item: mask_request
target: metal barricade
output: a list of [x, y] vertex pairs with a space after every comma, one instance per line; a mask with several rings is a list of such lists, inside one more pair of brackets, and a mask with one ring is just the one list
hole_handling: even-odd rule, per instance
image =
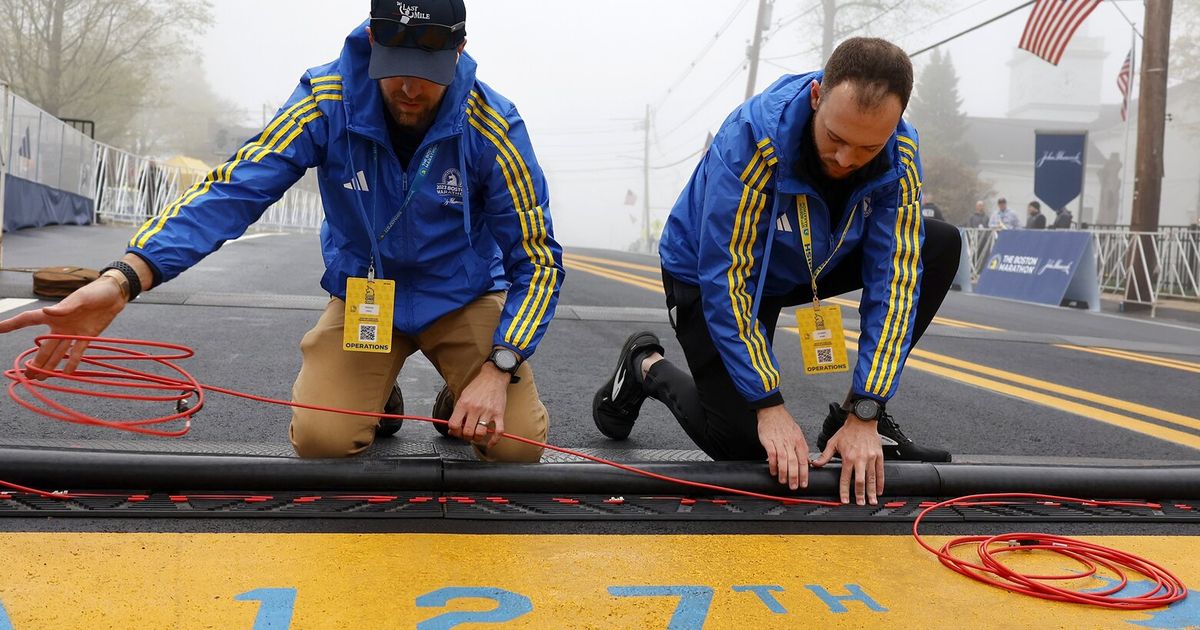
[[[1127, 229], [1088, 230], [1093, 240], [1101, 291], [1126, 294], [1132, 279], [1141, 276], [1142, 282], [1135, 282], [1125, 301], [1155, 306], [1161, 297], [1195, 300], [1200, 300], [1200, 228], [1168, 226], [1157, 232], [1132, 232]], [[961, 228], [965, 246], [971, 254], [972, 280], [977, 280], [990, 257], [998, 230], [989, 228]]]
[[[134, 154], [96, 141], [12, 92], [6, 84], [0, 82], [0, 218], [3, 214], [5, 179], [12, 176], [91, 199], [93, 203], [93, 221], [140, 224], [167, 208], [208, 173], [164, 163], [160, 160]], [[250, 230], [299, 231], [318, 231], [324, 216], [321, 200], [310, 174], [302, 186], [294, 187], [266, 211], [261, 220]]]
[[[165, 164], [106, 145], [98, 145], [99, 176], [95, 195], [98, 221], [139, 224], [169, 208], [198, 183], [208, 177], [210, 173]], [[293, 187], [265, 212], [260, 220], [250, 227], [251, 231], [311, 232], [319, 230], [323, 217], [323, 208], [319, 194], [306, 188]]]

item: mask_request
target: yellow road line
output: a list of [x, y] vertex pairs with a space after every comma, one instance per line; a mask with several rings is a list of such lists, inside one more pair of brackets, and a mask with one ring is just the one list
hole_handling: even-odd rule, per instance
[[564, 258], [574, 259], [581, 262], [612, 266], [630, 269], [652, 272], [657, 276], [661, 276], [661, 268], [655, 266], [614, 260], [571, 253], [564, 253]]
[[[1004, 329], [940, 316], [935, 316], [932, 323], [958, 328], [980, 330], [994, 332], [1003, 332]], [[823, 301], [826, 301], [855, 309], [859, 308], [859, 302], [842, 298], [827, 298]]]
[[[609, 266], [644, 271], [654, 272], [656, 276], [661, 274], [661, 268], [652, 266], [583, 255], [564, 253], [564, 260], [585, 263], [601, 266]], [[937, 316], [933, 322], [951, 327], [1000, 332], [1004, 330], [995, 327]], [[825, 301], [857, 309], [859, 305], [858, 302], [841, 298], [827, 298]]]
[[[912, 348], [907, 365], [945, 378], [1040, 404], [1136, 432], [1190, 447], [1200, 449], [1200, 436], [1115, 413], [1110, 411], [1032, 390], [1040, 390], [1099, 404], [1193, 429], [1200, 430], [1200, 419], [1190, 417], [1076, 388], [1046, 382], [1019, 374], [919, 349]], [[647, 286], [643, 278], [576, 262], [572, 265], [595, 275], [662, 292], [659, 285]], [[850, 301], [838, 298], [829, 301], [840, 304], [858, 306]], [[996, 382], [993, 378], [1024, 386], [1020, 387]], [[797, 328], [781, 327], [786, 331], [798, 334]], [[964, 373], [958, 370], [968, 370], [989, 378]], [[857, 344], [847, 341], [851, 349], [857, 349]]]
[[[1132, 431], [1196, 449], [1200, 450], [1200, 436], [1111, 412], [1103, 409], [1066, 400], [1056, 397], [1003, 383], [999, 383], [910, 357], [907, 366], [963, 383], [975, 385], [992, 391], [1009, 395], [1026, 401], [1033, 402]], [[1106, 397], [1101, 397], [1110, 400], [1116, 400]]]
[[[1078, 389], [1049, 385], [1033, 379], [926, 351], [913, 349], [905, 366], [963, 383], [1033, 402], [1182, 445], [1200, 449], [1200, 436], [1114, 413], [1104, 409], [1078, 403], [1005, 383], [998, 383], [991, 379], [998, 378], [1049, 391], [1055, 391], [1059, 388], [1069, 395], [1193, 428], [1200, 429], [1200, 420]], [[963, 372], [964, 369], [977, 370], [991, 378], [986, 378]], [[848, 349], [857, 350], [857, 343], [847, 340]], [[786, 327], [787, 333], [800, 334], [797, 328]]]
[[1190, 417], [1104, 395], [1086, 390], [1057, 384], [963, 360], [918, 349], [913, 349], [910, 355], [940, 363], [954, 368], [970, 370], [983, 375], [1042, 390], [1110, 407], [1198, 430], [1200, 430], [1200, 419]]
[[1151, 355], [1147, 355], [1107, 348], [1095, 348], [1056, 343], [1055, 347], [1083, 352], [1141, 363], [1180, 370], [1195, 373], [1200, 373], [1200, 364], [1193, 363]]
[[564, 258], [564, 262], [570, 269], [577, 270], [597, 276], [631, 285], [648, 290], [663, 294], [663, 289], [661, 285], [643, 277], [617, 271], [609, 270], [577, 261], [570, 258]]

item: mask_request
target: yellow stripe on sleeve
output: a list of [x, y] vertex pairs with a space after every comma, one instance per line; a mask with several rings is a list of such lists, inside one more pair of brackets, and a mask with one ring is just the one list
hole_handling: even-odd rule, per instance
[[[767, 392], [777, 388], [780, 380], [778, 372], [771, 364], [766, 342], [753, 318], [753, 300], [747, 290], [746, 279], [754, 265], [753, 247], [757, 237], [757, 226], [769, 197], [763, 191], [773, 174], [770, 167], [775, 161], [764, 157], [765, 150], [759, 150], [751, 159], [740, 178], [743, 184], [743, 191], [735, 217], [730, 243], [731, 266], [727, 274], [731, 306], [738, 329], [739, 337], [747, 349], [752, 365]], [[769, 138], [756, 144], [761, 149], [771, 144]], [[759, 281], [765, 281], [765, 269]]]
[[913, 291], [916, 285], [917, 265], [919, 258], [919, 234], [920, 220], [916, 209], [920, 183], [914, 163], [910, 160], [902, 158], [907, 166], [905, 175], [901, 182], [901, 196], [895, 227], [896, 248], [893, 254], [892, 279], [889, 288], [888, 309], [866, 382], [866, 390], [879, 396], [886, 395], [894, 376], [913, 304]]
[[[144, 248], [151, 238], [164, 228], [168, 220], [178, 215], [183, 207], [211, 191], [212, 184], [231, 181], [232, 173], [237, 166], [252, 155], [257, 153], [252, 161], [257, 163], [269, 153], [279, 153], [286, 149], [303, 130], [304, 125], [321, 116], [313, 97], [309, 96], [299, 101], [279, 116], [260, 134], [256, 140], [247, 144], [240, 149], [233, 159], [219, 166], [210, 173], [203, 182], [199, 182], [166, 208], [154, 219], [149, 220], [130, 242], [130, 246]], [[297, 115], [308, 113], [313, 110], [317, 110], [303, 118], [297, 119]], [[264, 146], [263, 139], [269, 136], [270, 140]]]
[[529, 290], [505, 334], [505, 341], [522, 350], [529, 345], [550, 303], [558, 275], [552, 253], [547, 245], [548, 233], [545, 223], [544, 210], [538, 203], [532, 177], [524, 160], [507, 135], [509, 126], [506, 120], [482, 101], [474, 91], [468, 101], [468, 123], [496, 147], [498, 154], [496, 159], [506, 182], [522, 231], [522, 248], [535, 267]]
[[916, 290], [920, 249], [919, 234], [921, 221], [919, 207], [920, 182], [917, 178], [915, 168], [910, 168], [908, 174], [911, 178], [910, 201], [907, 207], [907, 219], [904, 236], [907, 247], [904, 263], [906, 276], [905, 283], [901, 288], [903, 301], [898, 321], [899, 327], [889, 344], [889, 355], [885, 364], [886, 368], [884, 380], [879, 392], [881, 396], [891, 389], [895, 377], [899, 370], [904, 339], [908, 333], [910, 316], [914, 307], [914, 294]]

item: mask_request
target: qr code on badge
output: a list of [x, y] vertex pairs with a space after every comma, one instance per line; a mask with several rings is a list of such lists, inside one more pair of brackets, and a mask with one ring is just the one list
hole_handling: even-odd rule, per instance
[[358, 342], [375, 342], [377, 337], [377, 326], [370, 324], [360, 324], [358, 328]]
[[816, 361], [818, 365], [823, 365], [832, 364], [834, 361], [834, 354], [832, 348], [816, 348]]

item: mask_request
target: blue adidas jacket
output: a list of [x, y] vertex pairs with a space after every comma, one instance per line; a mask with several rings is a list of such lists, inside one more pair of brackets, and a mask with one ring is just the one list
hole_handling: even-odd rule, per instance
[[[856, 394], [886, 401], [895, 393], [910, 346], [921, 274], [920, 247], [924, 236], [919, 202], [921, 174], [915, 130], [902, 121], [883, 152], [890, 157], [891, 168], [853, 193], [841, 224], [833, 227], [824, 201], [808, 183], [797, 178], [795, 167], [803, 131], [812, 113], [810, 102], [811, 82], [824, 76], [820, 73], [786, 76], [736, 109], [723, 124], [671, 212], [660, 243], [660, 256], [665, 270], [683, 282], [700, 286], [703, 311], [711, 336], [741, 395], [755, 408], [781, 403], [779, 364], [756, 313], [763, 295], [780, 296], [811, 282], [803, 250], [797, 213], [797, 195], [808, 196], [815, 268], [832, 255], [824, 274], [849, 256], [862, 255], [864, 288], [860, 305], [861, 329], [853, 388]], [[845, 242], [833, 251], [845, 230]]]
[[368, 78], [369, 44], [364, 24], [349, 34], [339, 60], [309, 70], [272, 123], [226, 162], [143, 226], [130, 241], [128, 250], [148, 260], [159, 282], [168, 281], [244, 231], [310, 168], [317, 168], [325, 215], [320, 236], [326, 269], [320, 285], [331, 294], [344, 299], [348, 276], [365, 277], [373, 258], [371, 238], [379, 239], [380, 259], [375, 262], [377, 276], [396, 280], [395, 329], [410, 336], [488, 291], [508, 290], [507, 300], [494, 341], [529, 358], [553, 316], [564, 275], [560, 247], [553, 237], [547, 186], [522, 121], [513, 104], [476, 78], [476, 62], [464, 53], [434, 123], [405, 172], [390, 143], [378, 82]]

